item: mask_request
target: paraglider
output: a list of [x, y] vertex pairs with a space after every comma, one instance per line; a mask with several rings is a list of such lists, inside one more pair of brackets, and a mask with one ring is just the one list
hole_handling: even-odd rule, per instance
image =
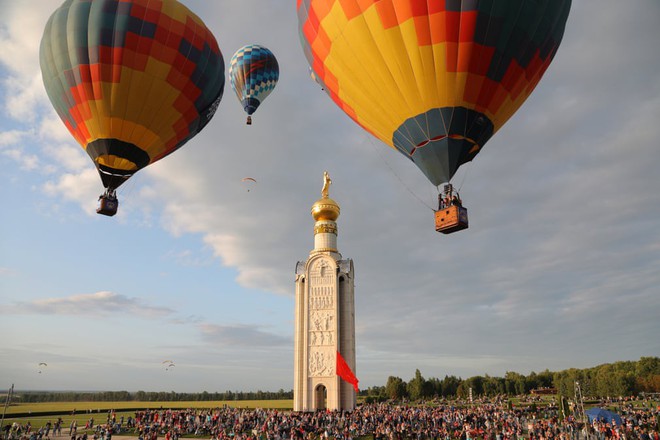
[[176, 0], [108, 0], [102, 1], [66, 0], [50, 17], [45, 27], [40, 47], [40, 65], [46, 92], [57, 113], [72, 135], [94, 162], [106, 191], [99, 199], [98, 214], [113, 216], [119, 206], [115, 190], [138, 171], [177, 150], [204, 128], [213, 116], [222, 97], [225, 83], [224, 60], [215, 38], [199, 17]]
[[167, 360], [162, 361], [161, 365], [163, 365], [164, 366], [166, 371], [175, 366], [174, 361], [169, 359]]
[[279, 65], [273, 53], [268, 49], [260, 45], [254, 44], [245, 46], [236, 51], [230, 61], [229, 72], [230, 84], [247, 115], [247, 126], [252, 124], [252, 115], [264, 100], [273, 90], [279, 78]]
[[38, 365], [38, 374], [42, 374], [42, 368], [40, 367], [44, 366], [42, 367], [47, 367], [47, 363], [43, 362], [40, 362]]
[[[561, 42], [572, 0], [512, 0], [501, 2], [486, 0], [468, 1], [386, 0], [345, 3], [339, 0], [298, 0], [297, 7], [300, 40], [306, 57], [317, 81], [336, 104], [361, 127], [414, 162], [433, 185], [447, 184], [438, 199], [453, 198], [454, 190], [449, 182], [461, 165], [474, 159], [486, 143], [527, 99], [549, 66]], [[467, 210], [459, 205], [439, 206], [436, 215], [436, 230], [447, 233], [467, 228]]]
[[[256, 184], [257, 181], [254, 178], [250, 177], [246, 177], [242, 179], [242, 182], [252, 182]], [[250, 188], [248, 186], [247, 192], [250, 192]]]

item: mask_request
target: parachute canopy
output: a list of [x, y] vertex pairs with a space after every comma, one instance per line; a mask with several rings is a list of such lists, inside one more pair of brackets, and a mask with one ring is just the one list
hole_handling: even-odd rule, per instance
[[257, 183], [256, 179], [255, 179], [251, 177], [246, 177], [242, 179], [242, 182], [244, 182], [244, 184], [248, 185], [248, 187], [247, 191], [250, 192], [249, 186], [253, 186], [252, 185]]
[[297, 0], [300, 39], [314, 78], [341, 109], [363, 128], [413, 161], [434, 185], [449, 182], [459, 166], [473, 159], [488, 141], [527, 99], [552, 61], [562, 39], [572, 0], [369, 0], [348, 2], [339, 0]]
[[112, 192], [139, 170], [161, 159], [181, 147], [204, 127], [212, 117], [222, 97], [225, 82], [223, 57], [215, 38], [199, 17], [176, 0], [104, 0], [100, 1], [66, 0], [52, 15], [46, 25], [40, 47], [40, 62], [43, 80], [48, 96], [59, 116], [73, 136], [88, 154], [97, 168], [104, 186]]
[[279, 65], [273, 53], [268, 49], [260, 45], [255, 44], [245, 46], [236, 51], [230, 61], [229, 72], [230, 84], [248, 117], [248, 124], [251, 123], [251, 116], [263, 101], [273, 90], [279, 78]]

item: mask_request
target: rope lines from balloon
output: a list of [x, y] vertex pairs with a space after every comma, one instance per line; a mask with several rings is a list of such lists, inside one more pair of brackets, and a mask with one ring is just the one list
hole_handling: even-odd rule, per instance
[[[365, 133], [364, 135], [365, 139], [372, 147], [377, 153], [380, 158], [387, 167], [408, 192], [423, 205], [429, 209], [435, 212], [436, 210], [428, 204], [420, 197], [411, 190], [411, 189], [400, 177], [388, 162], [382, 154], [380, 147], [376, 145], [370, 135]], [[436, 189], [439, 195], [439, 187], [436, 187]]]

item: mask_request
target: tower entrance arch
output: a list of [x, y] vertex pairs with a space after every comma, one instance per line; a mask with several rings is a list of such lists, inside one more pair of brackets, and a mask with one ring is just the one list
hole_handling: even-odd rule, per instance
[[324, 384], [319, 384], [315, 390], [315, 395], [314, 399], [315, 401], [314, 410], [325, 410], [327, 407], [327, 389]]

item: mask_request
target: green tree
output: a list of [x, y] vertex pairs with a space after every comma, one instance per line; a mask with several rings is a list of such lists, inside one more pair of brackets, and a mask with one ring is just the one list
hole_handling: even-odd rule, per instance
[[385, 392], [388, 398], [395, 400], [399, 400], [407, 396], [407, 391], [405, 382], [401, 378], [393, 376], [389, 376], [385, 388]]
[[417, 400], [425, 398], [432, 396], [432, 387], [430, 383], [425, 380], [418, 368], [415, 373], [415, 377], [411, 379], [407, 386], [408, 394], [411, 400]]
[[496, 377], [492, 377], [486, 374], [483, 381], [483, 394], [489, 396], [493, 396], [505, 393], [504, 379]]
[[441, 395], [445, 397], [456, 396], [458, 391], [459, 386], [463, 380], [454, 376], [446, 376], [442, 381], [441, 388]]
[[529, 390], [526, 389], [526, 384], [525, 377], [521, 374], [514, 372], [506, 372], [504, 380], [505, 380], [505, 390], [506, 394], [511, 395], [515, 395], [526, 394]]

